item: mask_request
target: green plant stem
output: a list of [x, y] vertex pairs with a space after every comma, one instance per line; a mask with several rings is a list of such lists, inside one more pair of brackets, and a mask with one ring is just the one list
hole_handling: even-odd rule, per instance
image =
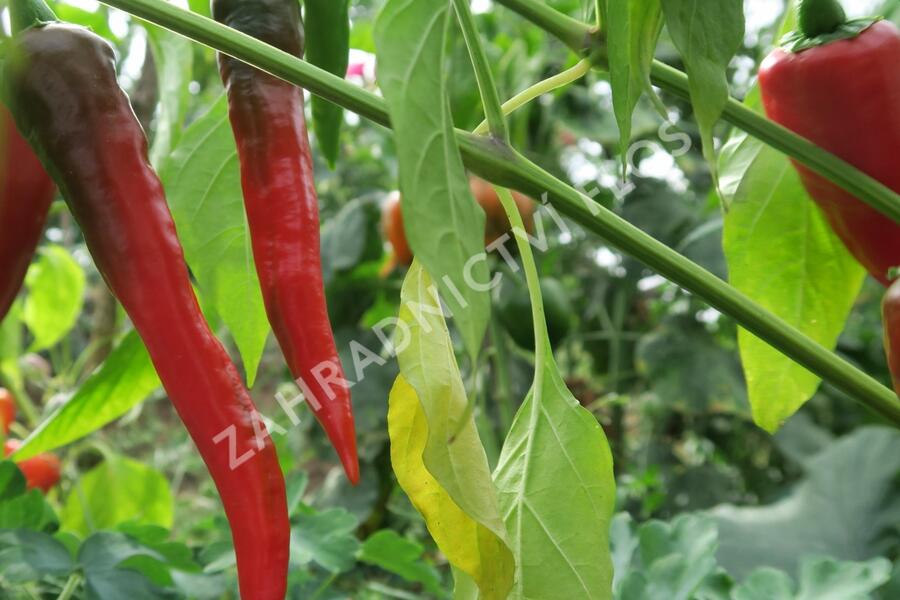
[[10, 11], [11, 29], [13, 33], [17, 33], [31, 27], [58, 21], [57, 17], [46, 3], [42, 0], [11, 0], [9, 7]]
[[811, 38], [833, 32], [846, 22], [847, 16], [840, 3], [835, 0], [800, 0], [798, 12], [798, 23], [799, 29], [806, 37]]
[[[822, 149], [808, 140], [795, 134], [786, 128], [762, 116], [743, 104], [732, 99], [727, 103], [723, 115], [726, 120], [772, 147], [796, 159], [811, 169], [827, 178], [896, 222], [900, 224], [900, 196], [884, 185], [836, 156]], [[661, 62], [655, 61], [652, 68], [651, 77], [654, 83], [672, 93], [686, 99], [690, 96], [687, 75]]]
[[[585, 75], [593, 66], [589, 59], [583, 59], [574, 66], [560, 73], [535, 84], [517, 94], [502, 104], [502, 113], [507, 116], [538, 97], [572, 83]], [[482, 135], [488, 132], [489, 124], [486, 119], [472, 132], [477, 135]]]
[[492, 362], [497, 384], [497, 389], [495, 393], [495, 400], [498, 406], [498, 413], [501, 431], [501, 439], [505, 439], [512, 425], [515, 412], [513, 404], [511, 383], [509, 374], [508, 357], [504, 333], [498, 323], [496, 316], [493, 314], [489, 322], [490, 336], [493, 346]]
[[57, 600], [71, 600], [81, 583], [82, 579], [80, 573], [73, 573], [68, 579]]
[[[665, 277], [695, 294], [786, 355], [900, 427], [900, 401], [894, 393], [777, 317], [756, 304], [742, 293], [534, 165], [506, 146], [488, 138], [457, 130], [457, 138], [463, 158], [469, 168], [492, 182], [543, 198], [547, 198], [563, 213], [585, 228], [598, 234], [614, 246], [640, 260]], [[335, 76], [261, 42], [201, 16], [178, 8], [161, 0], [105, 0], [106, 4], [121, 9], [242, 60], [385, 126], [389, 126], [389, 118], [381, 99]]]
[[462, 30], [464, 40], [470, 55], [490, 132], [492, 136], [505, 143], [509, 143], [509, 132], [501, 105], [499, 96], [485, 51], [480, 39], [469, 4], [469, 0], [453, 0], [458, 22]]
[[529, 241], [529, 237], [519, 210], [509, 190], [502, 187], [494, 186], [511, 226], [511, 230], [515, 239], [521, 257], [531, 303], [533, 323], [535, 348], [535, 369], [533, 390], [538, 395], [543, 388], [543, 376], [547, 363], [547, 357], [550, 344], [540, 283], [539, 275]]
[[[885, 185], [863, 173], [845, 161], [820, 148], [808, 140], [775, 123], [731, 98], [724, 109], [723, 118], [772, 147], [786, 154], [847, 191], [896, 222], [900, 224], [900, 196]], [[569, 19], [564, 31], [559, 31], [560, 20], [547, 14], [556, 10], [537, 0], [497, 0], [498, 4], [505, 6], [557, 37], [579, 55], [589, 51], [592, 60], [598, 67], [606, 69], [605, 54], [602, 50], [600, 34], [583, 23]], [[684, 73], [655, 60], [650, 74], [654, 84], [679, 97], [690, 100], [688, 78]]]

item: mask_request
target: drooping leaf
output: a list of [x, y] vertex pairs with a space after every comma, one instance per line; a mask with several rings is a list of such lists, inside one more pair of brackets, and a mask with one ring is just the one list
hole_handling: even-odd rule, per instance
[[612, 89], [614, 110], [619, 129], [622, 160], [626, 160], [631, 137], [633, 112], [640, 98], [645, 92], [666, 113], [650, 84], [650, 69], [663, 23], [662, 8], [659, 0], [610, 0], [608, 8], [609, 13], [608, 42], [610, 81]]
[[722, 506], [710, 512], [718, 524], [720, 534], [718, 556], [721, 565], [736, 578], [742, 578], [757, 567], [768, 566], [796, 574], [800, 557], [813, 554], [830, 556], [842, 560], [865, 560], [879, 556], [888, 549], [890, 539], [884, 535], [900, 521], [900, 499], [896, 494], [895, 481], [900, 468], [900, 433], [884, 427], [866, 427], [843, 438], [806, 462], [807, 477], [787, 496], [774, 504], [757, 507]]
[[426, 590], [433, 593], [438, 593], [440, 589], [440, 579], [434, 567], [421, 560], [424, 549], [421, 545], [414, 541], [403, 537], [391, 530], [381, 530], [367, 538], [360, 549], [359, 560], [379, 567], [397, 575], [408, 581], [421, 583]]
[[[865, 273], [843, 245], [803, 187], [798, 174], [786, 157], [744, 133], [733, 136], [721, 153], [720, 186], [728, 210], [725, 215], [723, 241], [731, 283], [760, 305], [799, 329], [827, 348], [834, 348], [861, 287]], [[755, 422], [772, 433], [814, 394], [821, 379], [744, 329], [740, 329], [738, 339], [750, 402]], [[757, 90], [747, 99], [750, 106], [759, 108], [759, 94]]]
[[73, 397], [42, 422], [26, 439], [17, 454], [17, 459], [25, 459], [62, 446], [77, 440], [95, 431], [127, 413], [160, 386], [159, 379], [140, 337], [133, 329], [123, 338], [106, 359], [102, 366], [83, 383]]
[[703, 142], [703, 152], [715, 179], [717, 169], [713, 130], [725, 107], [729, 96], [729, 90], [726, 69], [743, 42], [745, 27], [743, 0], [719, 0], [712, 2], [705, 0], [662, 0], [666, 24], [670, 34], [684, 61], [690, 84], [690, 95], [695, 117], [700, 129]]
[[505, 599], [512, 586], [514, 570], [513, 556], [506, 542], [507, 532], [501, 517], [486, 455], [470, 412], [448, 329], [440, 308], [437, 289], [420, 263], [415, 261], [407, 274], [401, 293], [400, 323], [408, 339], [396, 342], [401, 372], [391, 392], [388, 418], [392, 464], [401, 486], [425, 520], [431, 534], [452, 565], [474, 580], [484, 599]]
[[[305, 57], [310, 63], [342, 78], [345, 76], [349, 60], [350, 28], [348, 0], [304, 0]], [[317, 96], [313, 96], [311, 101], [313, 126], [318, 146], [330, 167], [333, 169], [339, 153], [339, 139], [344, 110], [339, 106]]]
[[248, 385], [252, 386], [270, 328], [266, 316], [253, 258], [243, 204], [236, 147], [228, 119], [226, 104], [224, 97], [187, 129], [162, 169], [162, 178], [186, 257], [204, 300], [210, 303], [229, 330], [240, 352], [247, 375]]
[[490, 312], [490, 299], [483, 285], [489, 278], [486, 262], [483, 258], [485, 215], [473, 199], [456, 142], [448, 100], [445, 58], [448, 30], [452, 11], [447, 0], [388, 0], [377, 19], [375, 29], [379, 83], [388, 104], [398, 152], [402, 211], [411, 248], [438, 286], [454, 317], [470, 357], [474, 360], [480, 349]]
[[150, 152], [151, 163], [158, 168], [177, 143], [183, 130], [182, 126], [187, 109], [190, 96], [188, 85], [191, 80], [193, 68], [191, 42], [186, 38], [159, 27], [145, 23], [148, 40], [157, 72], [159, 95], [159, 104], [155, 119], [154, 136]]
[[61, 528], [85, 536], [99, 529], [110, 528], [127, 521], [160, 525], [169, 529], [173, 523], [174, 502], [168, 483], [162, 474], [148, 466], [125, 457], [107, 453], [103, 462], [79, 478], [77, 490], [68, 496], [61, 512]]
[[23, 320], [34, 337], [30, 351], [39, 351], [53, 346], [73, 328], [82, 309], [86, 279], [83, 269], [66, 249], [57, 245], [47, 245], [40, 248], [38, 258], [29, 269], [25, 283], [28, 290], [23, 309]]

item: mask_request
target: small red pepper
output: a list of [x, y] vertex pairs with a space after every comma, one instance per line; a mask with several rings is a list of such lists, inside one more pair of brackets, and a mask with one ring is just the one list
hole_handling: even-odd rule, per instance
[[[900, 31], [890, 22], [871, 19], [848, 21], [839, 4], [833, 0], [806, 0], [800, 3], [800, 31], [790, 39], [792, 49], [775, 49], [764, 62], [759, 71], [759, 83], [766, 112], [769, 117], [850, 163], [895, 191], [900, 192], [900, 56]], [[802, 165], [795, 163], [806, 189], [822, 210], [831, 226], [857, 260], [882, 284], [887, 285], [889, 268], [900, 264], [900, 225]]]
[[[26, 485], [28, 489], [39, 489], [45, 494], [60, 481], [61, 466], [59, 458], [54, 453], [42, 453], [23, 461], [16, 461], [17, 466], [26, 478]], [[21, 447], [21, 440], [13, 439], [7, 439], [4, 444], [3, 456], [8, 457]]]
[[41, 0], [12, 0], [13, 25], [19, 32], [9, 44], [5, 69], [6, 95], [18, 124], [58, 184], [81, 229], [96, 266], [125, 309], [142, 338], [164, 386], [206, 464], [217, 487], [231, 527], [243, 600], [283, 600], [285, 594], [290, 536], [285, 485], [274, 446], [233, 363], [209, 327], [200, 311], [160, 181], [148, 162], [146, 138], [116, 77], [114, 51], [108, 43], [84, 28], [46, 20], [56, 18]]
[[[305, 121], [303, 91], [296, 87], [221, 53], [218, 66], [229, 97], [230, 118], [240, 157], [243, 193], [255, 260], [268, 318], [294, 378], [302, 387], [308, 404], [333, 443], [349, 480], [355, 484], [360, 479], [351, 400], [328, 317], [321, 267], [318, 201], [314, 183], [313, 165]], [[212, 0], [212, 13], [216, 20], [298, 57], [302, 56], [303, 44], [297, 0]]]
[[28, 144], [19, 133], [11, 116], [5, 107], [0, 106], [0, 322], [4, 318], [19, 292], [31, 261], [40, 240], [55, 191], [53, 182]]

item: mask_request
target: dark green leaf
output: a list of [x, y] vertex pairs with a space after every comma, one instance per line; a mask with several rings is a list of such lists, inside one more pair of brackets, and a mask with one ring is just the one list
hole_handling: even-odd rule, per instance
[[20, 583], [37, 580], [47, 576], [65, 577], [73, 570], [75, 565], [66, 547], [48, 534], [21, 529], [0, 531], [0, 572], [7, 581]]
[[[306, 59], [312, 64], [342, 78], [347, 71], [350, 39], [349, 0], [304, 0], [305, 42]], [[339, 145], [340, 131], [343, 118], [343, 108], [317, 96], [312, 97], [312, 111], [313, 127], [319, 148], [329, 165], [333, 169], [339, 153]]]

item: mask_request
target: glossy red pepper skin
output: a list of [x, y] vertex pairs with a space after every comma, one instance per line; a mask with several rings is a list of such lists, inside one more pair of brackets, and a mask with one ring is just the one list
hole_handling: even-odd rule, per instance
[[[304, 391], [308, 404], [334, 445], [350, 482], [358, 483], [359, 473], [355, 432], [349, 388], [345, 381], [329, 320], [321, 270], [318, 203], [304, 111], [303, 91], [230, 57], [219, 54], [219, 69], [229, 97], [229, 114], [239, 153], [245, 207], [252, 239], [253, 252], [268, 318], [294, 378]], [[297, 0], [212, 0], [212, 13], [216, 20], [297, 56], [302, 56], [299, 7]]]
[[900, 278], [888, 288], [882, 303], [882, 312], [884, 331], [884, 345], [896, 392], [900, 395]]
[[[148, 162], [146, 139], [127, 98], [116, 82], [113, 50], [107, 43], [84, 28], [59, 23], [27, 29], [15, 37], [9, 49], [6, 70], [8, 92], [17, 121], [57, 182], [81, 229], [98, 269], [127, 312], [146, 345], [163, 384], [215, 481], [231, 526], [236, 553], [241, 596], [245, 600], [282, 600], [285, 595], [290, 533], [284, 480], [273, 446], [232, 361], [210, 329], [200, 311], [160, 181]], [[233, 458], [246, 456], [253, 456], [239, 465]]]
[[[900, 31], [891, 22], [879, 21], [856, 37], [833, 42], [796, 53], [777, 48], [763, 63], [758, 74], [765, 111], [769, 117], [853, 165], [900, 194], [900, 56]], [[900, 226], [840, 188], [800, 164], [795, 163], [806, 189], [821, 208], [832, 227], [858, 261], [882, 284], [887, 285], [889, 269], [900, 264]]]
[[55, 194], [55, 186], [26, 140], [20, 135], [10, 114], [4, 106], [0, 105], [0, 322], [5, 317], [22, 286], [25, 276], [42, 234], [52, 200]]

